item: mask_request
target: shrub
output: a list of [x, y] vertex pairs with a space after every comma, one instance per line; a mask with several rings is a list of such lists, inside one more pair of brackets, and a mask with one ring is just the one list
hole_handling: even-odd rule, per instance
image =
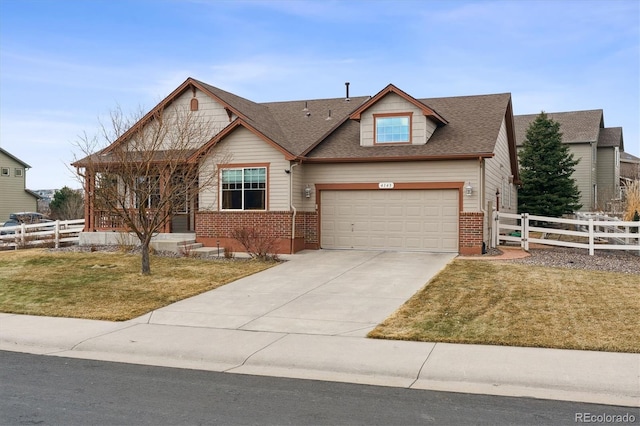
[[254, 228], [238, 228], [231, 232], [232, 237], [238, 241], [244, 248], [247, 253], [253, 258], [264, 260], [277, 260], [278, 258], [276, 252], [277, 242], [277, 238], [267, 236], [261, 233]]

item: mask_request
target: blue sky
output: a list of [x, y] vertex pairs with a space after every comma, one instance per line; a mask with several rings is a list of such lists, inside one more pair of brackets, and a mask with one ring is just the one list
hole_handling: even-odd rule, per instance
[[354, 1], [88, 0], [0, 0], [0, 146], [32, 166], [27, 173], [27, 187], [34, 189], [80, 187], [67, 165], [80, 153], [74, 144], [82, 133], [97, 134], [99, 124], [116, 106], [131, 112], [152, 107], [190, 76], [257, 102], [339, 97], [344, 95], [344, 82], [349, 80], [351, 96], [374, 95], [390, 82], [417, 98], [511, 92], [515, 114], [603, 109], [606, 127], [623, 126], [625, 151], [640, 157], [640, 2], [635, 0], [495, 1]]

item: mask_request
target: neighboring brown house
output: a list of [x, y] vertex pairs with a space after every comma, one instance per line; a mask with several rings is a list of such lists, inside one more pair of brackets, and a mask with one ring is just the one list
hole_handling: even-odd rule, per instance
[[625, 185], [637, 180], [640, 180], [640, 158], [625, 152], [620, 152], [620, 175], [621, 185]]
[[[604, 128], [603, 110], [594, 110], [548, 113], [547, 116], [560, 124], [560, 131], [563, 135], [563, 143], [568, 144], [570, 151], [579, 162], [572, 177], [576, 180], [581, 196], [582, 211], [608, 210], [611, 205], [620, 199], [621, 155], [624, 150], [622, 127]], [[518, 115], [514, 117], [515, 122], [517, 145], [519, 150], [526, 139], [526, 131], [530, 124], [534, 121], [538, 114]]]
[[[489, 242], [490, 208], [514, 212], [517, 208], [517, 185], [519, 181], [511, 97], [510, 93], [437, 98], [417, 98], [390, 84], [374, 96], [347, 97], [340, 98], [256, 103], [189, 77], [155, 108], [182, 108], [204, 115], [218, 124], [219, 131], [193, 154], [203, 168], [217, 168], [220, 178], [217, 188], [203, 188], [196, 206], [190, 206], [181, 230], [195, 232], [197, 241], [208, 245], [240, 248], [230, 235], [233, 230], [242, 227], [252, 227], [279, 240], [278, 253], [290, 253], [305, 249], [347, 249], [410, 250], [432, 252], [481, 253], [483, 244]], [[87, 232], [112, 231], [101, 227], [100, 214], [87, 199]], [[219, 149], [231, 158], [223, 164], [216, 164]], [[87, 179], [85, 194], [92, 194], [91, 179]], [[164, 231], [176, 231], [169, 222]], [[137, 126], [147, 125], [144, 118]]]
[[30, 167], [28, 164], [14, 156], [4, 149], [0, 148], [0, 225], [9, 219], [9, 213], [29, 211], [37, 212], [37, 200], [41, 197], [26, 188], [26, 172]]

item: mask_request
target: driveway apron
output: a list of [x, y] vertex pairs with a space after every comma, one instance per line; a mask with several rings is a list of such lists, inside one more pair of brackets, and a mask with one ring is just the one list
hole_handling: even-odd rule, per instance
[[392, 313], [451, 261], [457, 255], [409, 252], [319, 250], [304, 252], [291, 256], [282, 264], [211, 291], [176, 303], [153, 312], [149, 318], [149, 324], [156, 324], [301, 334], [364, 336], [379, 323]]

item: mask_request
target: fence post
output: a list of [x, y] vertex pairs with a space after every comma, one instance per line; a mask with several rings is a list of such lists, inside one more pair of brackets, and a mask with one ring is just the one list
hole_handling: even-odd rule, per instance
[[21, 241], [22, 247], [25, 247], [26, 243], [25, 242], [26, 226], [25, 223], [21, 223]]
[[589, 218], [588, 224], [589, 240], [589, 255], [593, 256], [594, 254], [595, 241], [594, 234], [594, 223], [592, 218]]
[[493, 222], [491, 232], [491, 236], [492, 248], [496, 248], [499, 244], [498, 235], [499, 219], [498, 215], [496, 211], [491, 211], [491, 218]]
[[529, 232], [529, 214], [527, 213], [523, 213], [522, 215], [521, 226], [521, 247], [523, 247], [525, 251], [529, 251], [529, 240], [528, 236]]
[[55, 240], [55, 248], [57, 249], [59, 248], [60, 238], [60, 221], [58, 220], [56, 220], [55, 225], [55, 232], [54, 236]]

